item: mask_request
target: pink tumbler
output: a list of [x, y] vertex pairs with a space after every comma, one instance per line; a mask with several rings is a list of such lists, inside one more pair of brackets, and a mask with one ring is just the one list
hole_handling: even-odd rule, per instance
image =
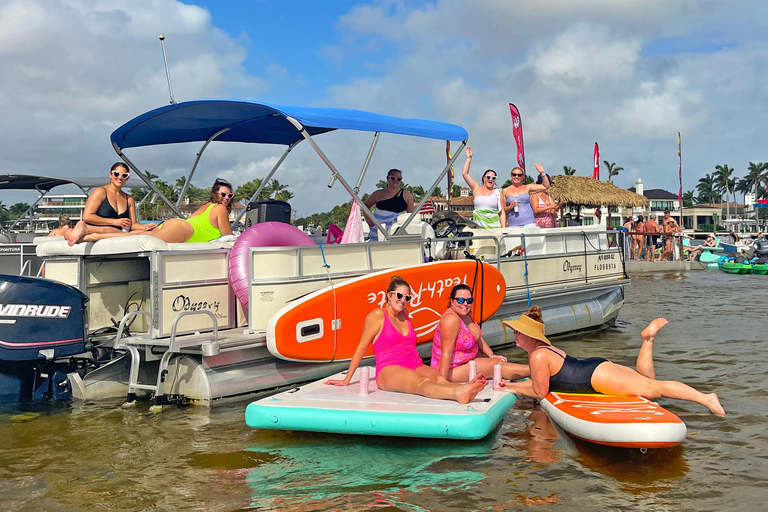
[[502, 364], [495, 364], [493, 370], [493, 381], [492, 385], [494, 390], [500, 389], [501, 385], [502, 375]]
[[474, 380], [477, 374], [477, 365], [475, 360], [474, 359], [469, 361], [468, 374], [468, 381], [470, 382]]
[[369, 390], [370, 368], [368, 367], [361, 367], [360, 370], [359, 395], [369, 395]]

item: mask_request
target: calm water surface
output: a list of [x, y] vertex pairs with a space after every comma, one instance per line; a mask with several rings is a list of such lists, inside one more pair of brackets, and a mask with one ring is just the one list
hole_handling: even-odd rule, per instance
[[[557, 431], [532, 400], [519, 401], [492, 435], [479, 442], [427, 441], [256, 431], [244, 426], [244, 401], [213, 408], [171, 408], [159, 413], [150, 412], [148, 403], [122, 409], [119, 403], [36, 404], [0, 410], [0, 509], [5, 511], [162, 510], [274, 510], [297, 511], [320, 510], [486, 511], [535, 509], [548, 510], [763, 510], [768, 500], [768, 402], [765, 391], [768, 386], [768, 276], [731, 276], [715, 271], [634, 276], [616, 328], [556, 342], [573, 356], [599, 355], [633, 366], [640, 342], [639, 333], [652, 318], [665, 315], [671, 321], [654, 343], [657, 376], [682, 380], [705, 392], [717, 391], [728, 415], [718, 419], [696, 404], [665, 400], [660, 402], [685, 420], [689, 436], [680, 447], [641, 454], [638, 450], [609, 449], [577, 442]], [[512, 348], [503, 352], [519, 361], [522, 351]]]

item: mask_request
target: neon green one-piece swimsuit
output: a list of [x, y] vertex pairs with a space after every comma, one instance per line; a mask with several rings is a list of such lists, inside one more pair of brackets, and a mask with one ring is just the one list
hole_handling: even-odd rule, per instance
[[212, 203], [202, 214], [187, 220], [187, 221], [193, 228], [193, 235], [185, 242], [207, 242], [221, 237], [221, 233], [219, 229], [210, 224], [209, 217], [211, 210], [215, 204]]

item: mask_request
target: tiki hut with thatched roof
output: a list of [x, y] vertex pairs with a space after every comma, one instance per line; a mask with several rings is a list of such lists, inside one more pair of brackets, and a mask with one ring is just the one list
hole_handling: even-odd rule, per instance
[[558, 202], [566, 201], [573, 205], [597, 207], [601, 205], [619, 207], [649, 207], [649, 201], [646, 197], [606, 182], [596, 180], [590, 177], [567, 175], [560, 175], [553, 177], [554, 184], [549, 190], [550, 195]]

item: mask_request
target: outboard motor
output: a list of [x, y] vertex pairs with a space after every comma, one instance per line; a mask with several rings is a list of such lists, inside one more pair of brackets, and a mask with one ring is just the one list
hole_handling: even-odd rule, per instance
[[755, 245], [756, 255], [759, 257], [764, 257], [768, 256], [768, 240], [756, 240]]
[[84, 353], [87, 341], [86, 310], [87, 297], [74, 287], [45, 279], [0, 274], [0, 402], [15, 402], [32, 398], [68, 398], [68, 383], [61, 378], [63, 369], [71, 365], [70, 361], [60, 361], [64, 357]]

